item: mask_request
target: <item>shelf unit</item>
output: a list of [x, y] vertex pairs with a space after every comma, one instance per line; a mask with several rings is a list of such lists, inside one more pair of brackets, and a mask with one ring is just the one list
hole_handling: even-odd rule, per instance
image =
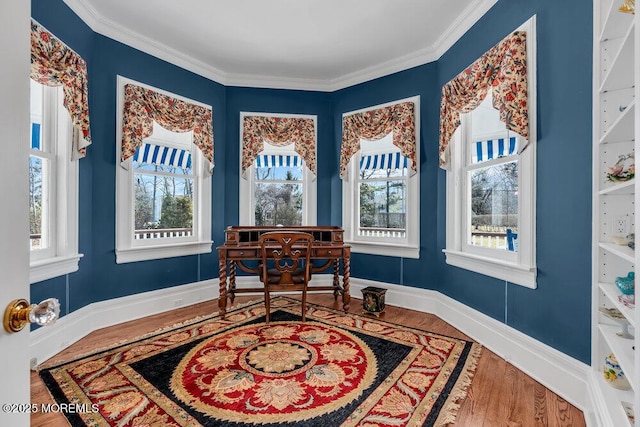
[[[640, 180], [634, 179], [624, 182], [610, 182], [605, 175], [622, 155], [639, 152], [637, 134], [640, 129], [640, 108], [635, 107], [640, 94], [640, 27], [638, 15], [619, 12], [624, 0], [594, 0], [593, 141], [593, 213], [592, 354], [592, 383], [595, 387], [595, 406], [597, 422], [604, 426], [622, 427], [631, 425], [621, 402], [630, 402], [636, 415], [640, 414], [640, 336], [637, 326], [640, 322], [640, 308], [627, 307], [618, 298], [621, 293], [615, 285], [615, 279], [632, 271], [638, 274], [635, 267], [640, 265], [640, 248], [636, 251], [625, 245], [616, 244], [615, 237], [632, 233], [640, 237], [640, 223], [635, 222], [635, 207], [640, 201]], [[620, 390], [613, 387], [604, 379], [603, 370], [605, 357], [611, 353], [615, 355], [631, 386], [630, 390]], [[600, 313], [602, 307], [615, 308], [621, 312], [629, 323], [629, 329], [635, 338], [628, 339], [617, 336], [622, 326]], [[640, 427], [640, 421], [634, 425]]]

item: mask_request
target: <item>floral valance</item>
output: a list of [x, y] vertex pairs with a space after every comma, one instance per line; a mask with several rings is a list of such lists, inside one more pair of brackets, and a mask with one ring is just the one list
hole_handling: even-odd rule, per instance
[[[448, 145], [455, 131], [460, 124], [460, 113], [466, 113], [475, 109], [485, 98], [489, 89], [492, 89], [493, 106], [499, 113], [500, 120], [506, 124], [507, 129], [515, 132], [528, 140], [529, 134], [526, 51], [526, 32], [516, 31], [497, 44], [452, 80], [443, 86], [440, 111], [440, 127], [439, 160], [441, 168], [449, 168], [449, 150]], [[519, 148], [520, 152], [525, 148], [526, 144]]]
[[187, 132], [193, 130], [193, 142], [201, 151], [210, 164], [209, 173], [213, 168], [213, 143], [212, 110], [206, 107], [194, 104], [129, 83], [125, 85], [125, 90], [123, 116], [121, 162], [125, 162], [129, 158], [134, 155], [136, 148], [141, 146], [143, 139], [152, 134], [154, 121], [166, 129], [176, 132]]
[[75, 137], [73, 156], [73, 159], [84, 157], [86, 153], [86, 147], [91, 144], [88, 102], [88, 88], [87, 69], [85, 60], [32, 19], [31, 24], [31, 66], [30, 77], [36, 82], [49, 86], [63, 86], [64, 98], [64, 105], [71, 117], [77, 135], [82, 137]]
[[413, 102], [403, 102], [386, 107], [353, 114], [343, 117], [343, 129], [340, 162], [340, 178], [346, 178], [348, 164], [353, 155], [360, 150], [360, 139], [378, 140], [393, 132], [393, 144], [400, 149], [401, 153], [411, 161], [412, 174], [417, 171], [416, 154], [415, 118], [415, 107]]
[[314, 120], [310, 118], [253, 116], [244, 116], [242, 126], [242, 176], [246, 179], [246, 170], [253, 164], [259, 153], [264, 150], [264, 141], [279, 147], [294, 143], [294, 150], [303, 160], [310, 171], [316, 176], [316, 137]]

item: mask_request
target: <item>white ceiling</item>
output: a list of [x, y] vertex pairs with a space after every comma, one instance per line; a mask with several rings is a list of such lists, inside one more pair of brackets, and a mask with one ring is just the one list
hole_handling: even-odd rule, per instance
[[64, 0], [94, 31], [226, 85], [332, 91], [436, 60], [498, 0], [181, 0]]

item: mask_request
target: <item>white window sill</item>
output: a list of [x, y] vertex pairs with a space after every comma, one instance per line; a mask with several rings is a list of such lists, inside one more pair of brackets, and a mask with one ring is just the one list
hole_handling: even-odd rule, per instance
[[537, 288], [536, 277], [537, 271], [535, 267], [526, 267], [513, 263], [458, 251], [445, 250], [446, 260], [447, 264], [465, 269], [533, 289]]
[[192, 255], [212, 252], [213, 241], [206, 241], [202, 242], [195, 242], [175, 244], [165, 245], [157, 245], [116, 250], [116, 263], [120, 264], [125, 263], [150, 260], [166, 258]]
[[79, 268], [79, 260], [84, 254], [75, 254], [70, 256], [60, 257], [56, 257], [30, 262], [30, 282], [31, 284], [60, 276], [77, 271]]
[[395, 245], [386, 243], [374, 242], [363, 242], [345, 241], [345, 243], [351, 246], [351, 251], [355, 253], [359, 253], [397, 257], [419, 259], [419, 247], [412, 247], [404, 245]]

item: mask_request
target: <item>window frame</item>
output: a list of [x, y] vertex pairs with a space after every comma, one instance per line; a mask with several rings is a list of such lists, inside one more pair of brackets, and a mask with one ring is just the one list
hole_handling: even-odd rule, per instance
[[[34, 283], [71, 273], [79, 270], [79, 260], [83, 255], [78, 252], [78, 161], [72, 160], [73, 138], [74, 137], [72, 119], [63, 104], [64, 94], [62, 86], [51, 86], [41, 85], [43, 89], [43, 110], [41, 128], [44, 150], [36, 150], [47, 154], [37, 157], [47, 157], [50, 163], [47, 178], [49, 180], [48, 191], [49, 204], [48, 215], [50, 245], [47, 249], [30, 251], [30, 283]], [[35, 149], [29, 148], [29, 154], [37, 154]], [[31, 146], [31, 137], [28, 142]]]
[[[527, 32], [527, 61], [529, 132], [528, 146], [520, 153], [510, 156], [518, 159], [518, 252], [513, 252], [479, 248], [470, 248], [466, 241], [466, 226], [468, 206], [467, 178], [469, 150], [472, 143], [469, 128], [472, 112], [461, 115], [461, 126], [456, 130], [450, 146], [451, 169], [446, 171], [446, 247], [443, 251], [448, 264], [533, 289], [537, 288], [536, 247], [536, 148], [537, 144], [536, 55], [536, 34], [535, 15], [517, 29]], [[489, 161], [481, 163], [487, 166], [493, 164]]]
[[[240, 112], [240, 137], [239, 141], [240, 149], [239, 164], [239, 225], [255, 226], [255, 167], [253, 163], [246, 171], [246, 179], [242, 177], [242, 156], [243, 126], [244, 118], [253, 116], [268, 117], [293, 118], [312, 119], [314, 123], [314, 129], [316, 152], [317, 158], [317, 115], [280, 113]], [[302, 158], [303, 163], [302, 172], [302, 189], [303, 195], [302, 226], [317, 226], [317, 180]], [[282, 155], [292, 155], [301, 156], [294, 149], [294, 141], [283, 147], [277, 147], [264, 140], [264, 149], [259, 155], [267, 154]]]
[[408, 167], [406, 213], [406, 237], [402, 243], [395, 238], [367, 236], [359, 236], [357, 232], [359, 225], [359, 195], [358, 186], [359, 180], [355, 178], [360, 172], [360, 159], [362, 154], [360, 150], [352, 156], [347, 167], [347, 175], [342, 181], [342, 221], [344, 232], [344, 241], [350, 245], [353, 252], [360, 253], [418, 259], [420, 252], [420, 125], [420, 95], [406, 98], [343, 113], [343, 117], [358, 113], [379, 109], [406, 102], [412, 102], [414, 106], [414, 114], [417, 172], [411, 176], [411, 166]]
[[[124, 103], [124, 86], [130, 83], [168, 96], [211, 109], [212, 107], [194, 100], [148, 85], [117, 75], [116, 152], [116, 242], [115, 248], [116, 263], [120, 264], [125, 263], [208, 253], [212, 251], [213, 242], [211, 236], [211, 183], [212, 177], [208, 170], [208, 162], [197, 146], [191, 142], [190, 148], [192, 159], [192, 165], [194, 185], [193, 218], [193, 236], [187, 237], [148, 239], [134, 239], [135, 223], [135, 205], [134, 176], [137, 170], [133, 166], [133, 156], [124, 161], [126, 168], [120, 163], [122, 138], [122, 114]], [[153, 134], [148, 139], [154, 140]]]
[[[460, 245], [462, 251], [481, 256], [499, 258], [512, 263], [517, 262], [517, 252], [494, 249], [472, 245], [468, 243], [465, 236], [469, 236], [471, 194], [469, 186], [470, 182], [469, 174], [473, 171], [485, 168], [492, 167], [516, 161], [518, 162], [518, 193], [521, 194], [520, 169], [521, 155], [516, 153], [495, 158], [481, 162], [475, 163], [470, 162], [473, 145], [478, 139], [483, 140], [496, 139], [504, 134], [497, 136], [493, 134], [476, 135], [473, 139], [469, 134], [469, 128], [470, 116], [464, 114], [461, 125], [461, 135], [457, 140], [463, 150], [463, 158], [460, 173], [462, 184], [462, 207], [467, 207], [461, 210], [461, 238]], [[518, 142], [518, 146], [522, 145], [524, 139], [518, 135], [514, 134]], [[521, 202], [521, 197], [518, 197], [518, 206]], [[520, 211], [519, 205], [517, 210]], [[520, 213], [518, 217], [520, 220]]]

